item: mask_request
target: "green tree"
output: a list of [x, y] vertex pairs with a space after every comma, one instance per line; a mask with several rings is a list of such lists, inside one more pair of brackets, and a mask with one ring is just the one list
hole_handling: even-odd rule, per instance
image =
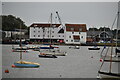
[[98, 31], [98, 29], [96, 28], [89, 28], [89, 31]]
[[105, 28], [105, 31], [110, 31], [110, 28], [105, 27], [101, 27], [100, 26], [99, 31], [104, 31]]
[[21, 28], [20, 27], [20, 23], [22, 27], [22, 29], [26, 29], [27, 27], [22, 20], [18, 17], [16, 17], [12, 15], [2, 15], [2, 30], [7, 31], [11, 31], [17, 29]]

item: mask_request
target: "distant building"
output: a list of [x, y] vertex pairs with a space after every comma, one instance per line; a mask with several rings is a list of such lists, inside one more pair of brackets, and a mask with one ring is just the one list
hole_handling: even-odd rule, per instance
[[59, 27], [62, 25], [58, 24], [52, 24], [52, 25], [48, 23], [32, 23], [34, 24], [30, 25], [30, 33], [29, 37], [31, 41], [38, 41], [36, 42], [40, 41], [47, 42], [49, 41], [50, 43], [50, 39], [52, 42], [58, 42], [60, 40], [64, 40], [64, 30]]
[[[113, 35], [111, 31], [87, 31], [87, 42], [91, 42], [96, 41], [96, 42], [101, 41], [105, 41], [103, 40], [107, 41], [111, 41], [110, 40]], [[94, 39], [95, 39], [95, 40], [94, 41]]]
[[26, 38], [25, 35], [25, 33], [28, 31], [25, 29], [21, 29], [21, 31], [20, 33], [20, 29], [16, 29], [13, 31], [4, 31], [6, 35], [4, 36], [7, 38], [9, 38], [15, 35], [23, 35], [20, 37], [25, 38]]
[[86, 43], [87, 31], [86, 24], [65, 24], [66, 27], [65, 32], [65, 40], [64, 40], [66, 44], [82, 44], [80, 43], [85, 44]]

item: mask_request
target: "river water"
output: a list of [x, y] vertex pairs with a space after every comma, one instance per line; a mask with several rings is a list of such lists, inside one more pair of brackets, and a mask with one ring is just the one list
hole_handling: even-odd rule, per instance
[[[91, 47], [89, 46], [81, 46], [80, 49], [69, 49], [69, 46], [59, 46], [62, 51], [66, 51], [67, 52], [67, 56], [58, 56], [58, 58], [40, 58], [38, 57], [39, 53], [38, 51], [23, 52], [23, 60], [27, 61], [36, 62], [40, 64], [40, 67], [38, 68], [12, 68], [11, 66], [14, 62], [19, 61], [19, 52], [12, 52], [12, 45], [3, 45], [2, 48], [2, 78], [96, 78], [98, 74], [99, 73], [97, 73], [99, 69], [101, 64], [100, 59], [100, 53], [103, 47], [99, 47], [101, 48], [100, 50], [92, 51], [88, 50], [88, 47]], [[118, 65], [117, 63], [113, 63], [115, 64], [112, 66], [115, 72], [116, 71], [118, 70]], [[9, 70], [9, 73], [7, 73], [3, 72], [7, 69]]]

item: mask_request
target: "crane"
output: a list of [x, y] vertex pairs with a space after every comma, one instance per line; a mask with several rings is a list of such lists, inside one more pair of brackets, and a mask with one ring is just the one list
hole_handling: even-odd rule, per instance
[[63, 30], [64, 28], [64, 24], [63, 26], [62, 22], [58, 13], [58, 11], [56, 11], [56, 13], [58, 17], [59, 22], [62, 26]]

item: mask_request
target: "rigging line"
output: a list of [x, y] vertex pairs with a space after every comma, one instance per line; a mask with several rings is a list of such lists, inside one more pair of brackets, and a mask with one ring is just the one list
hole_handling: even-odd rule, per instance
[[104, 46], [100, 55], [102, 58], [102, 54], [104, 50], [106, 45], [105, 38], [105, 26], [104, 29]]
[[[119, 25], [118, 21], [119, 23], [119, 11], [117, 14], [117, 22], [116, 33], [116, 47], [117, 49], [117, 44], [118, 34], [118, 30], [117, 30]], [[117, 56], [117, 53], [116, 54]]]
[[[111, 47], [111, 53], [110, 60], [110, 64], [109, 73], [111, 73], [112, 63], [112, 58], [113, 46], [113, 35], [111, 38], [111, 44], [112, 42]], [[112, 31], [112, 30], [116, 20], [118, 19], [117, 16], [118, 18], [118, 14], [117, 14], [113, 23], [111, 29], [111, 33]]]
[[102, 51], [101, 51], [100, 55], [102, 58], [102, 54], [105, 48], [103, 47]]
[[117, 18], [117, 14], [113, 22], [111, 29], [112, 30], [114, 25]]
[[50, 23], [51, 15], [48, 19], [48, 23]]
[[110, 63], [109, 73], [111, 73], [112, 62], [112, 58], [113, 48], [113, 39], [112, 37], [112, 41], [111, 44], [112, 42], [111, 52]]
[[109, 48], [110, 47], [108, 47], [104, 57], [103, 56], [103, 61], [100, 67], [99, 71], [100, 71], [104, 63], [104, 61], [107, 55]]

